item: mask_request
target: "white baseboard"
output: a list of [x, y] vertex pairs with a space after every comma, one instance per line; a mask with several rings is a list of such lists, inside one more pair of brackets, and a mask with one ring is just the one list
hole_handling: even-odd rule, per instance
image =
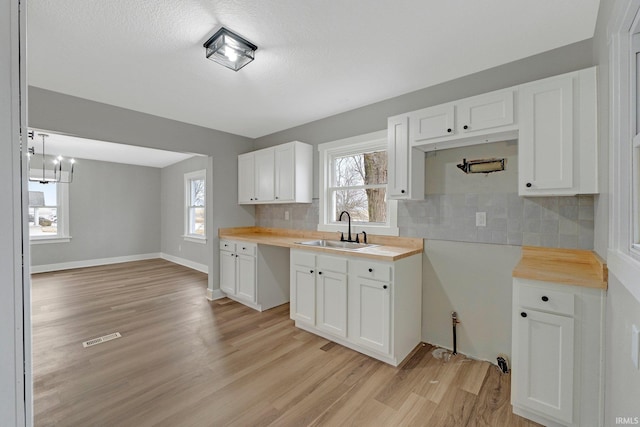
[[211, 290], [212, 289], [207, 289], [206, 294], [207, 299], [211, 301], [221, 299], [225, 297], [227, 296], [219, 289], [217, 289]]
[[202, 264], [189, 260], [171, 255], [164, 253], [159, 253], [159, 257], [168, 261], [199, 271], [203, 273], [208, 274], [208, 265]]
[[148, 254], [142, 254], [116, 257], [96, 259], [51, 264], [39, 265], [33, 265], [29, 268], [31, 273], [39, 273], [71, 269], [98, 266], [150, 259], [161, 258], [161, 253], [150, 253]]

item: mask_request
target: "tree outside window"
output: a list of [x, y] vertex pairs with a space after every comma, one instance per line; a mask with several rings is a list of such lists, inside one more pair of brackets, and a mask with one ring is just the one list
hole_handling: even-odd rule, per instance
[[206, 188], [205, 171], [198, 171], [185, 175], [186, 208], [185, 217], [185, 236], [204, 239], [206, 236]]
[[353, 222], [386, 224], [388, 213], [386, 198], [387, 170], [387, 151], [381, 150], [372, 152], [360, 153], [344, 156], [334, 157], [332, 162], [333, 184], [329, 191], [329, 195], [334, 207], [332, 220], [336, 222], [342, 210], [350, 213]]

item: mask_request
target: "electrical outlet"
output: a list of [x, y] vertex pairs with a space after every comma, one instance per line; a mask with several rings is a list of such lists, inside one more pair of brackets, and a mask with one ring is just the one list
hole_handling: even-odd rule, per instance
[[182, 248], [181, 249], [181, 244], [179, 244], [178, 249], [179, 252], [181, 252]]
[[636, 325], [632, 325], [631, 355], [633, 363], [636, 369], [640, 369], [639, 365], [640, 351], [640, 331]]
[[476, 212], [476, 226], [479, 227], [486, 227], [486, 212]]
[[290, 218], [289, 211], [285, 211], [284, 214], [284, 218], [285, 220], [289, 220]]

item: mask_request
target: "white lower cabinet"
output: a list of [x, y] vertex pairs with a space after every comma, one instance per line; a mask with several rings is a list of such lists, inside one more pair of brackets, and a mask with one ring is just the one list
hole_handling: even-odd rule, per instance
[[573, 426], [602, 425], [601, 393], [602, 389], [602, 358], [600, 342], [602, 332], [604, 292], [600, 290], [522, 279], [514, 279], [513, 290], [512, 357], [512, 389], [511, 398], [514, 412], [525, 417], [548, 426]]
[[334, 272], [321, 267], [322, 261], [328, 257], [318, 256], [318, 270], [316, 280], [316, 296], [317, 318], [316, 327], [321, 330], [336, 336], [343, 337], [347, 337], [347, 277], [346, 272]]
[[351, 306], [351, 313], [350, 325], [352, 325], [351, 336], [360, 345], [385, 354], [389, 354], [390, 346], [390, 325], [391, 315], [390, 310], [391, 300], [390, 296], [391, 290], [391, 284], [373, 280], [355, 277], [349, 287]]
[[397, 367], [421, 341], [421, 323], [422, 255], [416, 255], [392, 262], [370, 260], [348, 256], [331, 256], [303, 250], [291, 250], [291, 272], [290, 277], [291, 293], [290, 316], [295, 322], [296, 326], [378, 359]]
[[286, 248], [282, 248], [270, 246], [259, 246], [254, 243], [226, 240], [220, 240], [220, 289], [228, 297], [252, 308], [261, 311], [289, 302], [288, 272], [289, 268], [289, 259]]

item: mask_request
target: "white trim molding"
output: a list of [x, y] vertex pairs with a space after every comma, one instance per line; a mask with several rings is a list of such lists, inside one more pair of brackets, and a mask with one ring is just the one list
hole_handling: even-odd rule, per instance
[[38, 265], [31, 265], [31, 273], [39, 273], [89, 267], [113, 264], [150, 259], [162, 258], [160, 253], [150, 253], [148, 254], [143, 254], [106, 258], [75, 261], [61, 263]]
[[619, 251], [609, 250], [607, 257], [607, 267], [609, 270], [638, 301], [640, 301], [640, 264], [636, 260], [625, 254]]
[[210, 301], [221, 299], [226, 297], [226, 293], [225, 295], [220, 289], [211, 289], [207, 288], [206, 294], [206, 298]]
[[199, 263], [186, 259], [178, 257], [168, 254], [164, 253], [160, 253], [159, 258], [193, 269], [199, 271], [203, 273], [208, 274], [208, 266], [204, 264]]
[[631, 0], [627, 2], [617, 2], [612, 13], [607, 29], [610, 71], [609, 76], [609, 103], [610, 109], [609, 132], [609, 156], [610, 198], [609, 249], [607, 255], [608, 269], [636, 299], [640, 302], [640, 260], [632, 248], [633, 240], [632, 167], [632, 139], [636, 133], [635, 112], [632, 106], [632, 91], [634, 87], [631, 58], [633, 33], [640, 31], [638, 20], [640, 9], [640, 0]]
[[[332, 157], [349, 154], [363, 150], [371, 149], [387, 151], [387, 130], [374, 132], [325, 143], [317, 145], [320, 160], [319, 171], [319, 223], [317, 229], [321, 231], [338, 232], [347, 232], [347, 223], [333, 223], [329, 221], [327, 193], [330, 186], [328, 170]], [[371, 234], [396, 236], [400, 235], [397, 225], [397, 200], [387, 200], [389, 219], [388, 224], [374, 224], [352, 223], [352, 234], [364, 231]]]

